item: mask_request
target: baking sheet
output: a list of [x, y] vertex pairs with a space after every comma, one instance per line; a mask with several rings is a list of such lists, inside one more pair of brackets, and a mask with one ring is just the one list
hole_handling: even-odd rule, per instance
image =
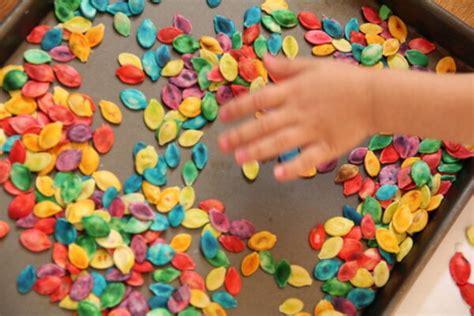
[[[254, 222], [258, 229], [269, 229], [278, 236], [278, 242], [273, 252], [276, 259], [286, 258], [293, 264], [299, 264], [311, 272], [317, 260], [317, 253], [311, 250], [307, 243], [308, 232], [317, 223], [322, 223], [330, 217], [341, 214], [342, 205], [346, 203], [353, 205], [358, 203], [357, 198], [344, 198], [341, 186], [335, 185], [333, 173], [318, 176], [309, 180], [302, 180], [286, 184], [279, 184], [272, 177], [272, 163], [264, 164], [259, 177], [254, 183], [247, 184], [231, 157], [220, 154], [216, 145], [217, 135], [224, 127], [217, 121], [206, 132], [203, 140], [209, 147], [211, 154], [209, 164], [199, 177], [195, 185], [198, 200], [209, 198], [219, 198], [225, 202], [229, 216], [234, 219], [246, 218]], [[212, 10], [207, 7], [204, 0], [169, 0], [157, 5], [148, 4], [143, 15], [132, 19], [133, 27], [132, 38], [123, 38], [114, 33], [111, 15], [100, 15], [94, 23], [105, 23], [107, 31], [104, 41], [93, 53], [88, 63], [72, 62], [83, 76], [83, 85], [78, 91], [91, 95], [96, 102], [104, 98], [120, 104], [117, 92], [126, 87], [116, 79], [114, 74], [118, 65], [116, 59], [119, 53], [127, 51], [141, 56], [144, 51], [136, 43], [133, 36], [138, 25], [144, 18], [151, 18], [159, 28], [170, 25], [173, 14], [181, 13], [192, 20], [194, 29], [193, 36], [214, 35], [212, 19], [216, 14], [226, 15], [236, 21], [237, 29], [241, 29], [243, 12], [250, 6], [260, 4], [261, 0], [224, 0], [221, 6]], [[366, 312], [370, 314], [389, 313], [401, 298], [450, 226], [459, 213], [472, 191], [472, 163], [469, 163], [440, 209], [434, 215], [427, 229], [415, 238], [415, 248], [403, 263], [397, 266], [389, 283], [380, 293], [375, 303]], [[13, 229], [8, 237], [0, 242], [0, 316], [21, 315], [69, 315], [54, 305], [48, 303], [48, 299], [33, 293], [24, 296], [17, 293], [14, 279], [24, 266], [31, 263], [37, 266], [50, 261], [49, 252], [38, 255], [31, 254], [22, 248], [18, 241], [19, 230], [13, 227], [13, 222], [7, 219], [6, 208], [11, 198], [1, 191], [0, 196], [0, 219], [9, 221]], [[310, 311], [323, 295], [319, 288], [322, 283], [316, 280], [311, 287], [300, 289], [291, 288], [278, 289], [272, 277], [259, 270], [253, 277], [245, 278], [242, 291], [238, 298], [240, 306], [229, 315], [278, 315], [278, 305], [287, 297], [300, 297], [305, 303], [305, 310]], [[101, 169], [113, 171], [123, 181], [133, 170], [132, 147], [138, 140], [157, 146], [154, 133], [146, 129], [143, 122], [143, 112], [134, 112], [124, 109], [124, 121], [119, 128], [115, 128], [116, 142], [111, 152], [102, 158]], [[315, 0], [289, 0], [293, 11], [308, 10], [334, 18], [343, 23], [355, 15], [361, 22], [360, 7], [365, 4], [376, 5], [373, 1]], [[198, 246], [199, 231], [193, 231], [194, 241], [190, 253], [198, 264], [198, 271], [204, 274], [211, 269], [199, 253]], [[147, 80], [139, 88], [150, 98], [159, 98], [164, 79], [155, 84]], [[304, 43], [302, 29], [298, 27], [284, 34], [294, 34], [300, 41], [302, 55], [310, 55], [310, 46]], [[22, 53], [31, 46], [23, 43], [6, 63], [21, 63]], [[182, 185], [178, 169], [170, 175], [170, 184]], [[233, 264], [238, 266], [245, 253], [238, 255], [229, 254]], [[190, 230], [175, 229], [167, 232], [165, 237], [168, 241], [174, 234]], [[57, 23], [50, 13], [44, 22], [53, 25]], [[102, 123], [100, 115], [96, 115], [95, 126]], [[429, 57], [433, 60], [439, 59], [438, 52]], [[0, 93], [0, 102], [7, 97]], [[188, 158], [190, 154], [187, 150], [183, 159]], [[340, 162], [347, 161], [344, 156]]]

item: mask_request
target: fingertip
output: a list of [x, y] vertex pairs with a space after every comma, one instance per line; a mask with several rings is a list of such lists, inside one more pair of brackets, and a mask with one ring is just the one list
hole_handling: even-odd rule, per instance
[[239, 165], [242, 165], [248, 161], [249, 159], [247, 151], [243, 149], [237, 149], [235, 152], [234, 156], [236, 161]]
[[277, 180], [281, 182], [285, 181], [286, 173], [285, 167], [281, 165], [277, 165], [274, 169], [274, 176]]
[[230, 143], [228, 137], [225, 135], [221, 135], [218, 139], [218, 145], [221, 151], [225, 153], [228, 153], [230, 149]]

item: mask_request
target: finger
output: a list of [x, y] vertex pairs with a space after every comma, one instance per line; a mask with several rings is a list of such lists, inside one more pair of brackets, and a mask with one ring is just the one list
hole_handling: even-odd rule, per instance
[[328, 146], [320, 142], [303, 149], [299, 156], [294, 159], [282, 164], [278, 165], [274, 168], [274, 175], [276, 179], [282, 182], [293, 180], [299, 178], [299, 175], [312, 168], [315, 166], [333, 159], [331, 152], [328, 147]]
[[222, 151], [227, 152], [246, 145], [250, 142], [256, 140], [288, 125], [292, 122], [291, 116], [287, 114], [287, 111], [279, 110], [266, 113], [261, 119], [250, 119], [239, 126], [225, 133], [219, 137], [219, 145]]
[[288, 93], [286, 85], [270, 85], [254, 93], [247, 94], [232, 100], [227, 103], [220, 108], [220, 119], [224, 122], [229, 122], [233, 120], [238, 119], [244, 116], [258, 111], [276, 107], [282, 104], [286, 100]]
[[306, 58], [301, 58], [294, 60], [290, 60], [286, 58], [280, 57], [275, 57], [267, 53], [264, 58], [264, 62], [269, 74], [274, 82], [278, 82], [283, 80], [294, 76], [304, 71], [308, 70], [308, 68], [313, 66], [317, 63], [314, 60]]
[[246, 162], [255, 160], [260, 161], [276, 157], [280, 154], [301, 146], [306, 145], [309, 140], [310, 134], [298, 127], [290, 127], [280, 130], [252, 143], [246, 147], [237, 149], [235, 156], [237, 163], [242, 164]]

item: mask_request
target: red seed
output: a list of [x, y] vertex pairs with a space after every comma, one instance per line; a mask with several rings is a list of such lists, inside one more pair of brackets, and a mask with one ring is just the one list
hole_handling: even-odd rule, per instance
[[141, 235], [144, 237], [148, 244], [152, 243], [156, 240], [161, 236], [161, 232], [149, 231], [146, 232]]
[[363, 33], [354, 31], [351, 31], [350, 38], [351, 43], [357, 43], [361, 45], [366, 46], [367, 44], [365, 36]]
[[139, 84], [143, 82], [145, 78], [145, 76], [144, 72], [140, 69], [132, 65], [124, 65], [117, 69], [116, 74], [117, 77], [123, 82], [128, 84], [133, 85]]
[[321, 22], [315, 14], [311, 12], [307, 11], [303, 11], [298, 14], [298, 18], [301, 25], [305, 28], [311, 30], [320, 29], [321, 27]]
[[65, 276], [61, 278], [61, 282], [59, 286], [54, 292], [50, 294], [50, 302], [52, 303], [61, 301], [61, 300], [69, 294], [72, 285], [72, 281], [70, 277], [69, 276]]
[[347, 180], [343, 183], [343, 193], [345, 196], [349, 196], [358, 193], [362, 186], [363, 181], [363, 177], [359, 172], [354, 178]]
[[435, 153], [422, 155], [422, 160], [426, 162], [430, 168], [431, 171], [434, 175], [436, 172], [437, 168], [441, 161], [442, 157], [442, 153], [441, 149]]
[[0, 184], [2, 184], [6, 182], [9, 178], [10, 171], [11, 167], [11, 163], [7, 159], [4, 159], [0, 160]]
[[231, 87], [232, 92], [234, 96], [235, 97], [236, 97], [250, 93], [249, 92], [249, 88], [243, 86], [232, 84]]
[[133, 267], [133, 271], [135, 271], [139, 273], [147, 273], [151, 272], [155, 270], [152, 264], [148, 261], [145, 261], [141, 263], [135, 262], [135, 263]]
[[363, 267], [370, 271], [372, 271], [375, 267], [382, 259], [382, 258], [377, 248], [369, 248], [367, 249], [366, 249], [363, 255], [358, 258], [358, 263], [360, 267]]
[[35, 224], [34, 227], [34, 228], [40, 230], [46, 234], [49, 235], [53, 234], [55, 231], [56, 219], [54, 218], [46, 218], [38, 220]]
[[66, 268], [66, 264], [68, 260], [68, 248], [64, 245], [60, 243], [56, 242], [53, 246], [52, 255], [53, 262], [57, 265], [63, 268]]
[[242, 53], [242, 56], [252, 59], [256, 59], [257, 57], [254, 50], [252, 46], [247, 45], [243, 45], [241, 49], [240, 49]]
[[375, 193], [375, 183], [373, 179], [369, 177], [368, 177], [363, 180], [363, 182], [361, 188], [359, 192], [359, 196], [363, 201], [368, 196], [373, 196]]
[[225, 278], [224, 284], [226, 289], [231, 295], [235, 296], [239, 294], [241, 290], [242, 286], [242, 280], [239, 274], [239, 273], [235, 267], [232, 266], [228, 268]]
[[411, 168], [409, 167], [405, 167], [407, 168], [401, 168], [397, 176], [397, 181], [399, 188], [406, 190], [407, 190], [409, 186], [413, 184], [413, 182], [412, 178], [410, 174]]
[[51, 26], [45, 25], [39, 25], [33, 28], [33, 29], [26, 38], [27, 42], [31, 43], [32, 44], [40, 44], [43, 38], [44, 34], [50, 30], [51, 28]]
[[212, 209], [213, 209], [222, 213], [225, 212], [225, 207], [224, 203], [217, 199], [208, 199], [206, 200], [200, 201], [198, 205], [199, 209], [203, 210], [207, 212], [208, 212]]
[[256, 39], [257, 39], [261, 32], [260, 31], [260, 25], [257, 23], [245, 29], [242, 36], [243, 38], [243, 43], [247, 45], [252, 45]]
[[181, 271], [190, 270], [194, 270], [196, 267], [196, 265], [192, 258], [187, 254], [185, 253], [176, 253], [171, 262], [172, 266]]
[[55, 105], [49, 108], [48, 109], [48, 115], [51, 120], [57, 122], [57, 121], [62, 122], [65, 126], [69, 126], [73, 124], [75, 119], [75, 117], [71, 111], [67, 108], [63, 106]]
[[27, 194], [21, 194], [15, 197], [10, 203], [8, 207], [8, 214], [11, 219], [17, 220], [26, 216], [30, 215], [35, 205], [35, 193], [29, 193]]
[[11, 163], [18, 163], [22, 164], [25, 162], [26, 156], [26, 149], [20, 139], [14, 142], [14, 143], [9, 154], [9, 159]]
[[347, 238], [343, 238], [343, 246], [337, 256], [343, 260], [346, 261], [352, 253], [357, 252], [362, 252], [363, 248], [362, 244], [359, 240]]
[[369, 22], [377, 24], [380, 24], [382, 21], [379, 16], [377, 11], [373, 8], [370, 6], [362, 6], [362, 12], [366, 20]]
[[138, 287], [143, 285], [144, 283], [144, 279], [141, 273], [135, 272], [137, 271], [132, 271], [131, 274], [130, 278], [126, 281], [126, 284], [133, 287]]
[[351, 279], [355, 276], [359, 267], [358, 263], [354, 260], [355, 261], [350, 261], [346, 262], [340, 266], [337, 276], [337, 279], [343, 282], [349, 281]]
[[157, 39], [162, 43], [167, 44], [171, 44], [176, 37], [183, 34], [183, 31], [175, 27], [168, 26], [170, 27], [165, 27], [158, 31], [157, 34]]
[[48, 92], [47, 93], [40, 97], [36, 99], [39, 108], [43, 113], [41, 114], [46, 115], [47, 115], [50, 107], [51, 107], [55, 105], [52, 93]]
[[400, 158], [399, 154], [398, 153], [395, 149], [395, 148], [391, 143], [390, 145], [384, 148], [381, 152], [379, 160], [381, 164], [389, 164], [397, 162]]
[[228, 53], [237, 61], [241, 60], [240, 59], [243, 55], [242, 50], [238, 49], [240, 50], [235, 49], [231, 49]]
[[102, 124], [102, 126], [101, 126], [94, 131], [93, 136], [93, 142], [94, 146], [99, 153], [104, 154], [108, 153], [111, 149], [115, 141], [114, 133], [112, 128], [108, 125], [106, 124]]
[[211, 70], [211, 71], [208, 72], [207, 77], [208, 80], [214, 82], [223, 82], [225, 79], [222, 75], [220, 71], [218, 66], [214, 66]]
[[322, 44], [331, 43], [332, 39], [332, 37], [328, 35], [328, 34], [321, 30], [314, 30], [305, 33], [304, 37], [306, 41], [313, 45], [318, 45]]
[[11, 195], [16, 196], [23, 193], [29, 193], [33, 191], [33, 187], [26, 191], [21, 191], [20, 189], [16, 188], [14, 184], [9, 180], [8, 180], [3, 184], [4, 186], [4, 190]]
[[198, 273], [194, 271], [183, 271], [179, 279], [181, 285], [187, 285], [192, 289], [198, 289], [204, 291], [205, 291], [205, 283], [203, 277]]
[[435, 44], [423, 38], [416, 38], [409, 41], [408, 45], [410, 49], [414, 49], [419, 51], [424, 54], [428, 54], [435, 50], [436, 48]]
[[27, 249], [33, 252], [41, 252], [51, 248], [52, 244], [47, 235], [43, 232], [37, 229], [30, 229], [23, 231], [20, 235], [20, 241], [23, 246]]
[[56, 276], [46, 276], [37, 280], [33, 287], [34, 291], [41, 295], [49, 295], [56, 291], [59, 287], [61, 284], [61, 278]]
[[69, 65], [65, 64], [57, 64], [53, 66], [53, 70], [55, 74], [58, 81], [63, 85], [70, 88], [77, 88], [81, 86], [81, 76], [79, 72], [73, 67]]
[[359, 240], [361, 240], [362, 236], [362, 234], [360, 226], [353, 226], [350, 231], [344, 238], [349, 238]]
[[471, 307], [471, 312], [473, 307], [474, 309], [474, 284], [468, 283], [459, 287], [461, 292], [461, 294], [465, 302]]
[[451, 275], [453, 279], [458, 286], [465, 285], [468, 281], [470, 277], [471, 273], [471, 268], [470, 264], [461, 252], [456, 252], [450, 260], [449, 267]]
[[0, 220], [0, 239], [2, 239], [9, 233], [10, 229], [9, 224], [5, 222]]
[[28, 76], [31, 79], [40, 82], [53, 82], [55, 77], [54, 76], [53, 70], [50, 65], [46, 64], [41, 64], [37, 65], [28, 63], [25, 63], [23, 67], [25, 72]]
[[326, 235], [323, 224], [318, 224], [310, 231], [309, 236], [309, 243], [311, 247], [315, 250], [320, 250], [322, 246], [322, 245], [326, 239]]
[[44, 95], [48, 92], [50, 85], [50, 83], [46, 82], [40, 82], [32, 80], [30, 80], [22, 87], [21, 91], [23, 96], [25, 97], [32, 98], [36, 98], [40, 97]]
[[258, 75], [258, 70], [256, 65], [255, 60], [250, 59], [245, 57], [242, 57], [239, 61], [238, 65], [239, 69], [239, 73], [241, 77], [245, 80], [249, 82], [253, 82], [254, 80], [258, 78], [259, 74]]
[[438, 190], [437, 194], [440, 194], [445, 195], [449, 190], [452, 185], [452, 182], [447, 180], [442, 180], [440, 186], [439, 190]]
[[362, 235], [365, 239], [373, 239], [375, 236], [375, 229], [376, 231], [375, 223], [371, 215], [369, 214], [365, 214], [362, 219], [360, 224]]
[[229, 235], [222, 235], [219, 237], [219, 241], [224, 248], [228, 251], [232, 253], [239, 253], [245, 250], [245, 245], [243, 241], [239, 238], [235, 236]]

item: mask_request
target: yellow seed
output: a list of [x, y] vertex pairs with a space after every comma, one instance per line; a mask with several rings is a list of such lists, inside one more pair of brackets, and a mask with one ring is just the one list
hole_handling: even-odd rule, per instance
[[202, 49], [198, 52], [200, 52], [200, 57], [208, 61], [211, 65], [215, 66], [219, 64], [219, 60], [216, 54], [206, 49]]
[[351, 230], [354, 225], [354, 222], [344, 217], [338, 216], [336, 216], [326, 221], [324, 225], [324, 228], [327, 233], [332, 236], [343, 236], [347, 234]]
[[93, 179], [96, 181], [97, 187], [103, 191], [107, 190], [109, 187], [113, 187], [117, 189], [119, 191], [121, 191], [122, 187], [120, 180], [116, 177], [116, 175], [109, 171], [97, 171], [92, 174]]
[[105, 249], [101, 249], [99, 248], [94, 254], [91, 260], [90, 265], [93, 269], [103, 270], [111, 268], [114, 264], [113, 258], [112, 257]]
[[192, 236], [189, 234], [184, 233], [176, 235], [171, 239], [171, 240], [169, 244], [172, 248], [178, 252], [186, 252], [189, 248], [191, 246], [192, 240]]
[[121, 66], [128, 65], [132, 65], [142, 70], [143, 68], [142, 63], [140, 58], [134, 54], [130, 53], [120, 53], [118, 57], [118, 61]]
[[430, 202], [426, 209], [428, 211], [432, 211], [437, 209], [441, 203], [443, 201], [444, 197], [442, 194], [438, 194], [432, 197], [431, 198]]
[[382, 249], [388, 252], [393, 253], [397, 253], [401, 250], [400, 249], [398, 245], [398, 241], [396, 237], [392, 232], [388, 230], [383, 228], [380, 228], [376, 230], [376, 238], [377, 242]]
[[383, 45], [385, 41], [385, 37], [384, 39], [382, 36], [374, 34], [368, 34], [365, 36], [367, 44], [378, 44]]
[[249, 239], [248, 243], [248, 247], [253, 250], [257, 251], [268, 250], [272, 249], [275, 245], [277, 240], [277, 236], [267, 231], [261, 231], [257, 233], [256, 233]]
[[200, 39], [200, 47], [206, 49], [215, 54], [222, 54], [223, 52], [223, 50], [221, 46], [217, 40], [213, 37], [209, 36], [202, 36]]
[[321, 250], [318, 255], [319, 259], [330, 259], [336, 257], [340, 250], [342, 249], [343, 245], [343, 239], [340, 237], [332, 237], [328, 239], [323, 243]]
[[116, 267], [124, 274], [129, 274], [135, 262], [135, 256], [132, 250], [126, 245], [120, 245], [120, 246], [116, 248], [113, 254], [113, 260]]
[[82, 150], [82, 158], [80, 163], [79, 166], [80, 171], [85, 175], [92, 175], [98, 168], [100, 161], [100, 157], [96, 150], [91, 146], [89, 145]]
[[294, 36], [290, 35], [287, 35], [283, 40], [282, 45], [282, 49], [285, 55], [291, 60], [295, 59], [298, 55], [299, 51], [299, 46], [298, 42]]
[[449, 56], [447, 56], [438, 61], [437, 65], [436, 66], [436, 73], [439, 74], [451, 73], [455, 73], [457, 69], [456, 63], [453, 57]]
[[383, 28], [380, 26], [376, 24], [372, 23], [364, 23], [359, 26], [360, 31], [365, 34], [371, 34], [375, 35], [379, 34], [383, 32]]
[[393, 38], [386, 40], [383, 44], [383, 55], [387, 57], [392, 56], [393, 56], [398, 52], [400, 47], [400, 43], [397, 39]]
[[380, 287], [381, 287], [385, 286], [388, 281], [390, 277], [390, 271], [386, 262], [382, 260], [375, 266], [374, 271], [374, 282], [375, 286]]
[[249, 161], [251, 162], [244, 163], [242, 166], [242, 171], [245, 177], [250, 181], [254, 181], [258, 176], [260, 170], [260, 166], [258, 162], [259, 161]]
[[411, 167], [414, 163], [421, 160], [421, 158], [419, 157], [407, 157], [402, 163], [400, 167], [403, 168]]
[[189, 98], [185, 98], [179, 106], [179, 112], [183, 115], [188, 118], [192, 118], [197, 116], [202, 113], [201, 112], [201, 99], [197, 97], [187, 97]]
[[92, 26], [92, 23], [87, 19], [81, 16], [76, 16], [63, 23], [63, 28], [71, 32], [84, 33], [90, 30]]
[[155, 205], [159, 202], [160, 198], [161, 190], [159, 186], [156, 186], [146, 181], [142, 181], [142, 190], [146, 200], [151, 204]]
[[316, 304], [316, 305], [314, 309], [314, 315], [317, 316], [321, 315], [323, 312], [328, 311], [334, 311], [334, 307], [330, 301], [323, 299]]
[[72, 264], [76, 267], [80, 269], [86, 269], [89, 265], [89, 259], [86, 251], [81, 247], [74, 243], [69, 245], [68, 256], [69, 259], [71, 263]]
[[185, 186], [181, 191], [179, 197], [179, 201], [180, 205], [182, 205], [185, 210], [189, 209], [193, 206], [195, 201], [195, 197], [196, 197], [194, 188], [190, 186]]
[[381, 167], [380, 163], [377, 157], [374, 153], [374, 152], [369, 150], [366, 155], [364, 161], [364, 165], [367, 172], [371, 177], [374, 177], [378, 175], [380, 171]]
[[466, 228], [466, 236], [468, 241], [471, 246], [474, 246], [474, 225], [472, 225]]
[[218, 289], [224, 284], [226, 272], [226, 268], [224, 267], [219, 267], [211, 270], [207, 276], [205, 281], [206, 287], [209, 291], [214, 291]]
[[184, 67], [184, 63], [182, 59], [175, 59], [177, 60], [172, 60], [168, 62], [162, 70], [162, 76], [167, 77], [172, 77], [176, 76], [180, 74]]
[[279, 310], [281, 314], [282, 313], [286, 315], [293, 315], [302, 311], [304, 307], [304, 303], [300, 300], [296, 298], [288, 298], [279, 306]]
[[105, 33], [105, 24], [101, 23], [97, 25], [92, 27], [85, 35], [89, 44], [91, 48], [95, 47], [100, 44], [103, 40]]
[[200, 209], [196, 208], [193, 208], [186, 211], [184, 219], [182, 223], [182, 226], [189, 229], [195, 229], [199, 228], [203, 226], [209, 222], [209, 217], [208, 213]]
[[206, 307], [210, 304], [210, 300], [207, 294], [204, 292], [198, 289], [191, 289], [191, 293], [190, 304], [196, 307], [201, 309]]
[[165, 189], [161, 192], [159, 202], [157, 203], [157, 207], [158, 211], [165, 213], [169, 212], [173, 208], [176, 206], [179, 200], [180, 189], [177, 187], [170, 187]]
[[204, 316], [227, 316], [227, 312], [226, 311], [222, 306], [217, 303], [213, 302], [212, 301], [209, 305], [204, 308], [203, 309]]
[[186, 130], [186, 131], [182, 133], [178, 140], [179, 145], [185, 148], [189, 148], [192, 147], [199, 142], [204, 134], [205, 133], [199, 130]]
[[413, 215], [408, 205], [404, 204], [403, 204], [399, 206], [399, 207], [395, 212], [392, 219], [393, 228], [394, 228], [396, 232], [401, 233], [403, 233], [407, 231], [412, 224], [413, 222]]
[[69, 96], [69, 92], [63, 88], [59, 86], [55, 86], [53, 90], [53, 100], [55, 104], [60, 105], [67, 107], [67, 100]]
[[102, 115], [106, 121], [111, 123], [114, 124], [119, 124], [122, 122], [123, 116], [121, 111], [119, 107], [114, 103], [110, 101], [103, 100], [99, 102], [99, 106]]
[[42, 130], [39, 135], [38, 143], [41, 148], [46, 150], [55, 147], [59, 142], [61, 138], [61, 136], [63, 125], [61, 122], [55, 122], [53, 123], [47, 124]]
[[62, 208], [57, 204], [53, 202], [47, 200], [39, 202], [35, 205], [33, 209], [33, 213], [36, 217], [43, 218], [47, 218], [59, 213], [62, 211]]
[[72, 53], [82, 62], [86, 62], [89, 58], [91, 51], [91, 44], [86, 36], [82, 34], [74, 32], [72, 32], [69, 38], [69, 46], [71, 50]]
[[71, 204], [67, 205], [65, 213], [65, 216], [68, 221], [73, 224], [77, 224], [80, 223], [83, 217], [88, 216], [92, 214], [95, 208], [95, 202], [89, 199], [84, 199]]
[[322, 45], [317, 45], [312, 48], [312, 54], [316, 56], [326, 56], [330, 55], [335, 52], [335, 47], [331, 44], [320, 44]]
[[288, 281], [289, 284], [295, 287], [303, 287], [312, 285], [312, 279], [308, 271], [304, 268], [300, 266], [296, 265], [291, 265], [291, 273], [289, 278]]
[[398, 17], [394, 15], [391, 15], [388, 21], [388, 27], [389, 31], [393, 37], [397, 39], [403, 44], [406, 40], [408, 31], [407, 30], [406, 24]]
[[355, 276], [350, 280], [351, 284], [355, 286], [355, 287], [364, 288], [369, 288], [374, 284], [374, 280], [371, 273], [365, 268], [359, 268], [357, 271]]
[[219, 64], [219, 68], [222, 75], [226, 80], [230, 82], [235, 80], [237, 78], [238, 74], [238, 64], [236, 60], [229, 53], [225, 53], [220, 60]]
[[36, 111], [37, 107], [37, 103], [36, 103], [35, 99], [25, 97], [20, 94], [14, 96], [9, 100], [6, 102], [4, 106], [5, 110], [14, 115], [27, 115], [32, 114]]
[[388, 206], [383, 214], [382, 222], [385, 224], [389, 224], [392, 220], [394, 214], [398, 208], [399, 203], [398, 201], [394, 201]]
[[413, 246], [413, 241], [411, 237], [407, 237], [400, 245], [400, 251], [397, 253], [396, 258], [397, 262], [401, 262], [408, 254], [411, 250]]
[[91, 117], [93, 114], [91, 102], [81, 94], [77, 93], [73, 93], [68, 96], [67, 103], [69, 108], [72, 112], [78, 116], [83, 117]]
[[155, 130], [159, 128], [163, 121], [165, 113], [162, 105], [159, 101], [155, 99], [151, 99], [149, 103], [144, 112], [144, 120], [146, 125], [149, 129], [154, 131]]
[[145, 170], [148, 169], [153, 168], [157, 165], [158, 161], [158, 154], [153, 146], [147, 146], [139, 151], [136, 156], [135, 159], [135, 168], [137, 172], [137, 173], [142, 175]]
[[352, 47], [350, 42], [343, 38], [339, 39], [334, 39], [332, 40], [332, 44], [335, 48], [337, 50], [344, 53], [348, 53], [352, 51]]
[[407, 204], [411, 212], [415, 212], [420, 207], [422, 199], [422, 195], [420, 191], [418, 190], [411, 190], [403, 195], [400, 200], [400, 204]]
[[277, 10], [288, 9], [288, 5], [287, 0], [265, 0], [265, 2], [261, 4], [261, 9], [268, 14], [270, 14], [274, 11]]
[[425, 209], [420, 209], [414, 213], [413, 214], [413, 222], [409, 229], [408, 228], [407, 233], [412, 234], [419, 232], [423, 230], [424, 230], [428, 223], [429, 218], [428, 213]]
[[53, 184], [54, 182], [52, 178], [48, 176], [38, 176], [35, 181], [35, 185], [38, 191], [39, 192], [43, 195], [47, 197], [50, 197], [54, 195], [54, 189]]

